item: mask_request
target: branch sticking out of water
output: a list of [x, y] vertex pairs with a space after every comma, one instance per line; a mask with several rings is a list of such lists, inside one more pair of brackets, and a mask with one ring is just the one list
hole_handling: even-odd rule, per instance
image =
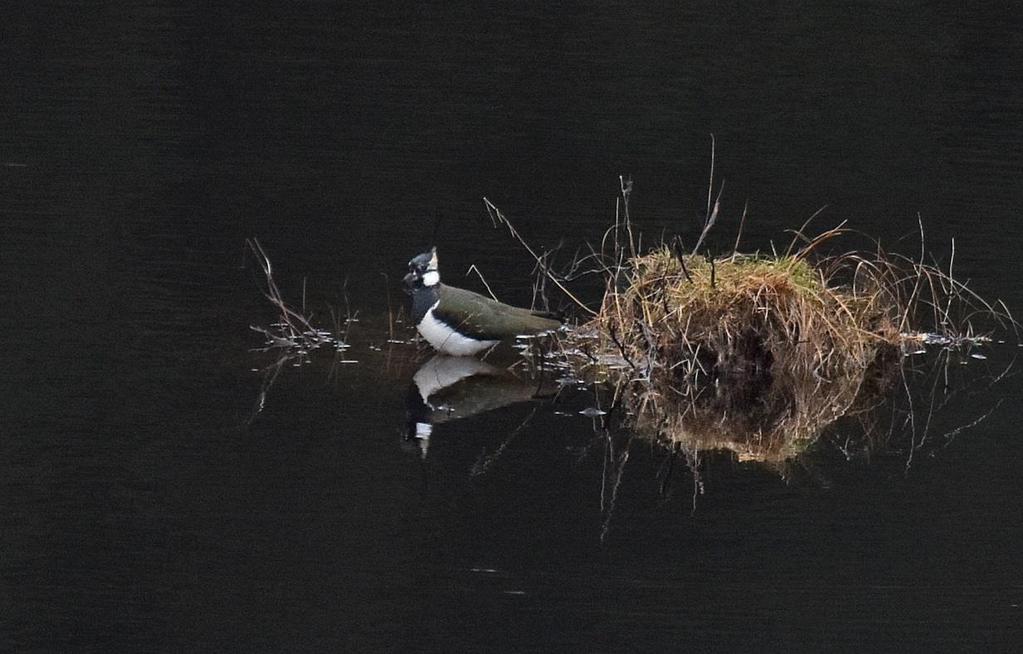
[[[267, 336], [267, 348], [293, 348], [301, 350], [315, 349], [325, 344], [332, 344], [341, 349], [345, 346], [342, 341], [332, 336], [329, 331], [315, 327], [305, 313], [294, 308], [286, 302], [274, 278], [272, 264], [265, 251], [257, 239], [253, 238], [245, 240], [263, 274], [264, 280], [263, 294], [277, 311], [277, 320], [268, 327], [250, 326], [254, 330]], [[305, 297], [305, 285], [303, 281], [303, 306]]]

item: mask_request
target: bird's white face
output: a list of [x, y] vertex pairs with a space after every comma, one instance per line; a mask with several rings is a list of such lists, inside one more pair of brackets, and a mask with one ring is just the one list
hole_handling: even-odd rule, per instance
[[438, 271], [429, 271], [423, 275], [422, 279], [424, 287], [431, 287], [437, 285], [440, 280]]

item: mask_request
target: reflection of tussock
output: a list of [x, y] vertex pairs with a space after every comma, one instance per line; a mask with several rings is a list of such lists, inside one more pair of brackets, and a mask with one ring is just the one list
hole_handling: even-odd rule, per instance
[[864, 374], [841, 376], [832, 381], [820, 380], [807, 375], [797, 377], [786, 371], [778, 375], [766, 374], [754, 377], [724, 379], [715, 385], [689, 389], [690, 397], [682, 397], [669, 388], [664, 392], [658, 392], [659, 383], [654, 380], [642, 393], [624, 392], [623, 398], [628, 414], [627, 424], [640, 435], [693, 452], [704, 450], [729, 450], [735, 453], [740, 461], [754, 461], [777, 464], [800, 453], [817, 439], [823, 429], [852, 410], [860, 393]]
[[594, 389], [613, 403], [607, 415], [594, 420], [595, 437], [582, 453], [603, 449], [603, 471], [600, 492], [602, 542], [610, 533], [630, 452], [641, 442], [652, 443], [654, 456], [662, 459], [655, 478], [663, 502], [682, 492], [695, 513], [699, 496], [706, 492], [705, 472], [709, 458], [728, 457], [774, 471], [789, 483], [801, 479], [815, 486], [829, 486], [826, 462], [839, 452], [848, 460], [901, 462], [907, 474], [916, 458], [936, 456], [958, 436], [984, 422], [1002, 404], [990, 391], [1012, 368], [1011, 362], [999, 374], [965, 365], [970, 354], [949, 348], [931, 354], [923, 365], [894, 348], [884, 348], [861, 375], [834, 382], [815, 382], [809, 379], [732, 379], [720, 385], [706, 384], [686, 399], [658, 387], [657, 377], [637, 384], [623, 370], [611, 373], [607, 383]]

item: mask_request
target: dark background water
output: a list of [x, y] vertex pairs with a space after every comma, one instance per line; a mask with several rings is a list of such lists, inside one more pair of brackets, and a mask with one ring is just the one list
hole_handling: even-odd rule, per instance
[[[7, 10], [0, 32], [0, 345], [0, 642], [16, 651], [731, 650], [1011, 650], [1023, 640], [1019, 380], [1011, 376], [958, 414], [942, 416], [936, 432], [969, 422], [1000, 398], [1005, 400], [990, 418], [907, 469], [901, 455], [849, 462], [825, 452], [816, 473], [788, 479], [750, 465], [712, 464], [695, 514], [685, 487], [666, 501], [656, 493], [663, 455], [649, 446], [633, 448], [607, 538], [601, 541], [602, 454], [578, 455], [592, 435], [590, 421], [539, 409], [483, 477], [467, 473], [482, 451], [493, 452], [533, 410], [514, 406], [443, 426], [425, 462], [400, 448], [406, 386], [417, 364], [411, 347], [374, 348], [407, 258], [436, 242], [450, 281], [476, 263], [503, 300], [528, 303], [530, 262], [504, 232], [492, 229], [480, 199], [487, 195], [537, 245], [575, 247], [598, 238], [613, 217], [618, 174], [633, 176], [633, 215], [649, 239], [678, 232], [693, 242], [702, 216], [713, 133], [725, 216], [710, 245], [728, 247], [744, 202], [749, 202], [746, 246], [767, 249], [823, 205], [822, 228], [842, 221], [913, 254], [919, 214], [936, 258], [947, 265], [950, 238], [956, 238], [955, 270], [981, 293], [1023, 307], [1017, 276], [1023, 152], [1023, 12], [962, 3], [796, 3], [757, 10], [745, 3], [604, 4], [410, 7], [294, 2], [263, 9], [168, 3], [115, 8], [44, 2]], [[260, 342], [247, 326], [271, 320], [243, 244], [254, 235], [268, 248], [286, 292], [297, 298], [306, 277], [310, 305], [341, 304], [342, 287], [363, 319], [353, 335], [352, 363], [330, 372], [329, 361], [284, 370], [251, 423], [266, 359], [247, 351]], [[1005, 363], [1009, 346], [989, 351], [989, 362]]]

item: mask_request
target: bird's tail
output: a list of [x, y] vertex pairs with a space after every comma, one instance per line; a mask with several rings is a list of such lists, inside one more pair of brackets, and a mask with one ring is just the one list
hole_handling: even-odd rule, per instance
[[554, 320], [560, 323], [565, 323], [565, 312], [560, 310], [558, 311], [531, 311], [532, 315], [542, 318]]

